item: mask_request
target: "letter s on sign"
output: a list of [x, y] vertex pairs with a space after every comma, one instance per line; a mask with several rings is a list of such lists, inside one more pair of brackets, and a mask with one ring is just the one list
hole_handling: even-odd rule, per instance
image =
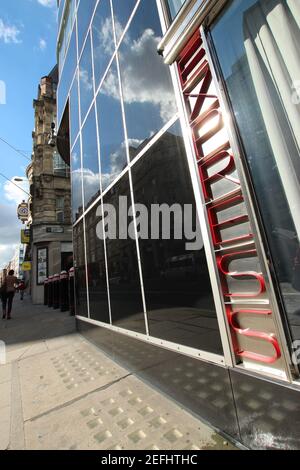
[[261, 354], [237, 348], [235, 352], [239, 357], [247, 358], [253, 360], [268, 364], [272, 364], [276, 362], [281, 357], [281, 353], [279, 344], [274, 334], [268, 334], [263, 332], [252, 330], [248, 328], [244, 329], [239, 326], [236, 319], [237, 315], [242, 314], [261, 315], [268, 316], [272, 316], [272, 311], [268, 310], [249, 310], [239, 310], [232, 312], [230, 307], [228, 305], [227, 310], [227, 314], [228, 320], [231, 326], [235, 333], [245, 337], [249, 337], [255, 339], [259, 339], [269, 343], [273, 346], [275, 352], [273, 356], [268, 356]]
[[230, 271], [228, 267], [230, 261], [236, 259], [256, 256], [257, 253], [256, 250], [249, 250], [251, 251], [237, 252], [217, 257], [217, 261], [219, 269], [225, 276], [230, 276], [234, 278], [243, 279], [252, 278], [259, 282], [259, 288], [257, 292], [249, 293], [224, 293], [225, 297], [255, 298], [260, 296], [266, 289], [265, 285], [265, 281], [263, 275], [259, 273], [252, 271], [240, 272]]

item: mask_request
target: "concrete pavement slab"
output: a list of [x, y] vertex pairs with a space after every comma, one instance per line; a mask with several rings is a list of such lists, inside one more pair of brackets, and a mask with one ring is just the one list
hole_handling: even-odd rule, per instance
[[8, 364], [0, 366], [0, 384], [7, 382], [9, 382], [11, 379], [11, 369], [12, 369], [10, 364]]
[[10, 431], [11, 419], [10, 421], [11, 411], [10, 406], [1, 409], [0, 414], [0, 450], [4, 450], [8, 449], [10, 440]]
[[11, 404], [11, 381], [7, 382], [5, 382], [0, 384], [0, 398], [1, 396], [0, 405], [0, 415], [2, 409], [10, 406]]

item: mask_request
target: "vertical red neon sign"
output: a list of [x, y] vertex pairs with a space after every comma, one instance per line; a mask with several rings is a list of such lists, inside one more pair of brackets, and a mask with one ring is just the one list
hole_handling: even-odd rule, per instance
[[[245, 324], [244, 318], [248, 318], [252, 326], [253, 320], [272, 317], [272, 311], [259, 306], [254, 308], [255, 301], [268, 294], [263, 274], [254, 270], [245, 270], [243, 266], [250, 258], [257, 258], [254, 238], [248, 214], [244, 202], [244, 197], [240, 181], [236, 171], [235, 160], [224, 123], [224, 119], [217, 94], [214, 90], [212, 75], [199, 29], [188, 42], [179, 55], [177, 62], [183, 95], [185, 100], [197, 160], [199, 175], [202, 186], [210, 229], [211, 237], [214, 247], [219, 276], [222, 287], [228, 323], [231, 331], [235, 354], [242, 360], [247, 359], [266, 364], [273, 364], [281, 358], [281, 352], [279, 343], [274, 333], [257, 330]], [[243, 339], [248, 338], [257, 340], [265, 345], [271, 346], [274, 353], [269, 355], [261, 353], [254, 345], [258, 342], [253, 342], [253, 350], [247, 350], [241, 344]], [[242, 287], [245, 280], [257, 287], [252, 291], [244, 292]], [[247, 304], [245, 308], [237, 307], [239, 301]], [[216, 182], [219, 184], [218, 195], [214, 194]], [[231, 264], [235, 264], [236, 268], [231, 268]], [[242, 320], [244, 327], [239, 325]], [[250, 305], [248, 309], [247, 299]]]

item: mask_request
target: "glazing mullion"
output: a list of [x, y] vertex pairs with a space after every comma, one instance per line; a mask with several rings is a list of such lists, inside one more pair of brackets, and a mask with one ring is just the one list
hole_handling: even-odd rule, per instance
[[[101, 153], [100, 137], [99, 134], [99, 130], [98, 109], [96, 93], [95, 68], [94, 61], [93, 33], [93, 29], [94, 28], [90, 27], [91, 49], [92, 61], [93, 81], [93, 85], [95, 105], [96, 130], [97, 136], [98, 160], [99, 170], [100, 188], [101, 198], [99, 201], [101, 204], [102, 225], [103, 235], [105, 232], [105, 225], [104, 210], [102, 192], [103, 194], [102, 181]], [[112, 315], [110, 294], [110, 290], [108, 268], [107, 248], [106, 243], [106, 237], [103, 237], [104, 249], [105, 267], [106, 273], [107, 293], [109, 313], [110, 324], [112, 325]]]
[[86, 281], [86, 288], [87, 306], [87, 310], [88, 318], [90, 319], [89, 296], [88, 274], [87, 267], [87, 252], [86, 235], [85, 212], [84, 188], [83, 181], [83, 154], [82, 133], [82, 129], [81, 106], [80, 82], [79, 57], [78, 56], [78, 45], [77, 22], [77, 14], [76, 16], [76, 38], [77, 60], [77, 65], [79, 77], [78, 78], [78, 89], [79, 111], [79, 119], [80, 131], [79, 135], [80, 141], [81, 166], [81, 177], [82, 197], [84, 214], [83, 217], [83, 224], [84, 246], [85, 265]]
[[[149, 326], [147, 312], [145, 295], [143, 279], [143, 275], [141, 263], [140, 249], [139, 245], [137, 227], [136, 216], [135, 211], [133, 215], [134, 228], [136, 243], [137, 257], [139, 273], [142, 298], [144, 313], [145, 326], [146, 330], [146, 335], [149, 336]], [[130, 158], [128, 136], [126, 120], [125, 111], [124, 99], [121, 76], [118, 51], [117, 49], [116, 56], [116, 60], [119, 83], [121, 103], [122, 115], [125, 137], [126, 147], [126, 151], [128, 166], [130, 165]], [[128, 170], [132, 207], [135, 207], [135, 202], [134, 198], [132, 176], [131, 172], [131, 168], [129, 166]], [[115, 22], [113, 5], [111, 0], [110, 0], [112, 15], [114, 38], [115, 44], [117, 43], [116, 36]]]

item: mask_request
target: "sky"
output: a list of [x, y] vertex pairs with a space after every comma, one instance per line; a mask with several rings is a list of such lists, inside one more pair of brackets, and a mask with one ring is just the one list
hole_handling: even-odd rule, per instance
[[[56, 0], [0, 0], [0, 137], [16, 148], [20, 150], [30, 158], [32, 151], [32, 132], [34, 128], [34, 120], [33, 101], [37, 96], [40, 79], [51, 71], [56, 63], [56, 51], [57, 15]], [[10, 261], [17, 245], [20, 241], [20, 231], [23, 227], [16, 217], [17, 205], [28, 196], [0, 175], [0, 270]], [[17, 178], [26, 178], [26, 168], [30, 162], [6, 145], [0, 139], [0, 172], [10, 179]], [[28, 191], [27, 182], [16, 183]]]

